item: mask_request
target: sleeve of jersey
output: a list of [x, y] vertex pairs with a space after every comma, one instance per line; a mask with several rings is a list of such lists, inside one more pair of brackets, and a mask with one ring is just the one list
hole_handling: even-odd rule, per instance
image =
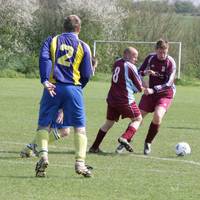
[[166, 81], [167, 79], [166, 83], [165, 83], [161, 85], [154, 86], [153, 91], [154, 89], [155, 94], [156, 93], [162, 92], [170, 88], [170, 86], [171, 88], [173, 84], [175, 79], [176, 71], [176, 65], [175, 61], [171, 58], [171, 67], [168, 73], [167, 72], [167, 77]]
[[43, 83], [45, 81], [49, 80], [50, 75], [52, 67], [52, 63], [50, 51], [50, 46], [52, 39], [52, 37], [48, 37], [44, 42], [42, 46], [40, 51], [39, 62], [39, 67], [41, 83]]
[[143, 63], [138, 70], [138, 72], [141, 77], [144, 76], [145, 76], [144, 71], [147, 69], [148, 65], [149, 56], [147, 57], [146, 57]]
[[142, 83], [141, 79], [139, 75], [136, 66], [135, 68], [131, 68], [129, 67], [128, 71], [129, 77], [132, 81], [135, 87], [134, 91], [135, 93], [137, 92], [141, 92], [142, 90]]
[[90, 47], [84, 43], [83, 47], [84, 49], [84, 54], [83, 59], [80, 66], [80, 74], [81, 76], [80, 81], [82, 85], [82, 88], [84, 88], [88, 82], [93, 73], [92, 66], [92, 58], [91, 54]]

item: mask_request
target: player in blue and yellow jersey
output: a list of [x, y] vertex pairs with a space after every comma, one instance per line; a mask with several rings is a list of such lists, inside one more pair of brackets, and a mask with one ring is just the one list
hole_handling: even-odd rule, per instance
[[[51, 124], [51, 128], [49, 132], [49, 137], [48, 144], [50, 144], [60, 139], [69, 135], [70, 131], [68, 127], [63, 126], [63, 122], [64, 116], [63, 111], [64, 110], [60, 109], [57, 114], [56, 124]], [[20, 152], [20, 157], [23, 158], [28, 158], [38, 156], [38, 153], [36, 141], [35, 135], [33, 139], [30, 143], [26, 144]], [[93, 76], [96, 68], [98, 64], [98, 61], [96, 57], [92, 57], [92, 58]]]
[[81, 21], [79, 17], [75, 15], [70, 15], [64, 19], [64, 33], [61, 34], [54, 37], [48, 37], [44, 42], [41, 49], [39, 62], [41, 82], [44, 86], [44, 90], [40, 105], [38, 124], [38, 128], [36, 138], [36, 142], [38, 146], [40, 160], [36, 163], [36, 176], [43, 177], [47, 174], [45, 171], [49, 163], [48, 160], [48, 150], [49, 132], [51, 128], [51, 124], [56, 122], [57, 115], [59, 108], [63, 109], [64, 116], [63, 123], [63, 127], [74, 127], [75, 153], [76, 151], [75, 160], [75, 169], [76, 173], [81, 174], [86, 177], [90, 177], [91, 173], [85, 164], [86, 151], [87, 147], [87, 139], [85, 125], [85, 114], [82, 90], [89, 80], [93, 72], [91, 61], [91, 54], [89, 46], [78, 38], [81, 27]]

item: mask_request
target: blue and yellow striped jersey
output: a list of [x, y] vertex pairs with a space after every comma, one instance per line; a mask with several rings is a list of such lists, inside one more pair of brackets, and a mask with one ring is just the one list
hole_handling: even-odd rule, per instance
[[48, 37], [44, 42], [41, 49], [40, 54], [39, 64], [41, 81], [42, 83], [47, 80], [53, 83], [59, 82], [74, 85], [80, 85], [85, 86], [89, 80], [89, 79], [92, 74], [91, 52], [89, 46], [78, 38], [78, 35], [74, 33], [63, 33], [54, 37]]

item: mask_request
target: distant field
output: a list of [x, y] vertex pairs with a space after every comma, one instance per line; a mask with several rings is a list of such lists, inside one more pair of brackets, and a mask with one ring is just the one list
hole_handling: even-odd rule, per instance
[[[199, 115], [200, 109], [200, 91], [199, 87], [184, 87], [178, 86], [175, 100], [162, 125], [159, 135], [154, 142], [151, 156], [143, 156], [143, 142], [150, 120], [150, 116], [145, 120], [133, 142], [135, 153], [126, 153], [117, 156], [114, 152], [117, 145], [117, 138], [121, 135], [122, 131], [126, 128], [128, 121], [124, 120], [117, 124], [109, 133], [105, 139], [101, 147], [106, 153], [103, 155], [94, 155], [88, 154], [86, 162], [94, 167], [94, 177], [90, 179], [86, 179], [75, 174], [74, 169], [74, 158], [73, 135], [49, 147], [50, 152], [49, 156], [50, 164], [47, 171], [48, 177], [43, 179], [41, 178], [35, 178], [34, 169], [37, 159], [20, 159], [19, 153], [23, 146], [33, 138], [37, 124], [37, 119], [40, 96], [42, 92], [42, 88], [38, 80], [32, 79], [0, 79], [1, 90], [0, 93], [0, 200], [74, 200], [200, 200], [200, 147], [200, 119]], [[92, 143], [100, 126], [104, 121], [106, 108], [105, 99], [109, 87], [109, 83], [91, 81], [85, 89], [85, 98], [87, 117], [88, 147]], [[181, 141], [186, 141], [191, 145], [192, 151], [191, 155], [184, 157], [176, 157], [174, 150], [175, 144]]]

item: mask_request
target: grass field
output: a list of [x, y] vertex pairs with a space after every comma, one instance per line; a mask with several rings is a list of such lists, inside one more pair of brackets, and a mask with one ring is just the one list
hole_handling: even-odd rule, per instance
[[[42, 92], [42, 88], [38, 80], [28, 79], [0, 79], [1, 90], [0, 93], [0, 200], [55, 200], [59, 199], [68, 200], [177, 200], [200, 200], [200, 147], [200, 119], [199, 115], [200, 109], [200, 96], [199, 87], [177, 87], [177, 94], [173, 105], [167, 114], [160, 131], [160, 135], [156, 139], [153, 145], [152, 154], [149, 156], [143, 156], [143, 142], [151, 117], [147, 117], [135, 138], [133, 142], [135, 153], [125, 153], [117, 156], [114, 152], [117, 145], [117, 138], [121, 135], [122, 131], [126, 128], [128, 121], [124, 120], [117, 124], [109, 133], [105, 139], [101, 147], [106, 153], [102, 155], [94, 155], [88, 154], [86, 162], [94, 167], [94, 177], [90, 179], [84, 178], [75, 174], [74, 169], [74, 160], [73, 135], [50, 146], [50, 155], [49, 153], [50, 164], [47, 171], [49, 177], [45, 178], [35, 178], [34, 169], [37, 158], [25, 159], [20, 159], [19, 153], [23, 146], [33, 138], [37, 124], [37, 119], [40, 96]], [[109, 87], [109, 83], [96, 82], [92, 81], [85, 89], [85, 100], [87, 115], [88, 147], [92, 143], [100, 126], [104, 121], [106, 108], [105, 99]], [[176, 157], [174, 150], [175, 144], [181, 141], [186, 141], [191, 145], [192, 151], [191, 155], [184, 157]]]

